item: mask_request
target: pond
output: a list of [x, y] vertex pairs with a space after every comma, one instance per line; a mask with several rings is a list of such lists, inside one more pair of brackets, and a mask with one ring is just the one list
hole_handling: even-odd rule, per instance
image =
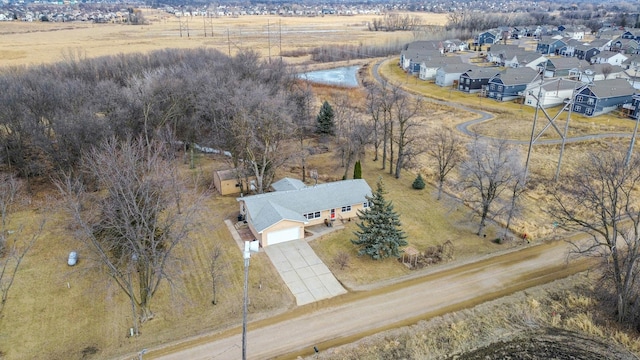
[[358, 87], [357, 73], [360, 67], [361, 66], [355, 65], [354, 66], [340, 67], [331, 69], [307, 72], [298, 74], [299, 77], [308, 81], [322, 84], [342, 86], [347, 87]]

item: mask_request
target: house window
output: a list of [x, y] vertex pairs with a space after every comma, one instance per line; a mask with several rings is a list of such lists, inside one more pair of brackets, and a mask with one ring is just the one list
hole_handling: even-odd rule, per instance
[[308, 219], [309, 220], [317, 218], [320, 218], [321, 213], [319, 211], [317, 212], [313, 212], [305, 214], [304, 213], [304, 217]]
[[371, 206], [371, 202], [367, 201], [366, 200], [363, 204], [363, 208], [367, 208]]
[[581, 96], [577, 96], [576, 101], [581, 102], [583, 101], [583, 97]]
[[592, 105], [594, 105], [595, 101], [595, 99], [593, 98], [588, 98], [587, 103], [587, 104]]
[[574, 107], [574, 111], [579, 112], [581, 111], [581, 106], [577, 105]]
[[591, 108], [586, 108], [585, 112], [587, 115], [591, 115], [593, 111], [593, 109]]
[[503, 91], [503, 86], [501, 85], [498, 86], [498, 91], [501, 92]]
[[490, 87], [491, 90], [495, 90], [495, 84], [491, 84]]
[[349, 205], [347, 206], [345, 206], [341, 208], [342, 213], [343, 212], [346, 212], [351, 211], [351, 206]]

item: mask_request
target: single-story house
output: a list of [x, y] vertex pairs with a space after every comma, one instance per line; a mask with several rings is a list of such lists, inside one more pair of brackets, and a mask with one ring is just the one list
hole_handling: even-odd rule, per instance
[[494, 76], [500, 72], [499, 68], [495, 67], [478, 67], [467, 71], [462, 74], [459, 79], [459, 84], [458, 89], [465, 92], [472, 93], [476, 93], [482, 91], [484, 86], [488, 85], [489, 80]]
[[240, 205], [240, 213], [247, 223], [250, 230], [263, 247], [280, 243], [304, 238], [304, 231], [306, 226], [318, 225], [336, 220], [346, 220], [356, 217], [359, 210], [369, 209], [370, 204], [366, 197], [371, 195], [371, 189], [364, 179], [352, 179], [293, 189], [236, 198]]
[[623, 79], [612, 79], [608, 80], [596, 81], [576, 94], [573, 107], [573, 111], [588, 116], [596, 116], [610, 112], [619, 108], [626, 104], [631, 104], [635, 90], [627, 80]]
[[507, 101], [522, 97], [527, 86], [535, 81], [539, 81], [541, 74], [537, 71], [527, 67], [523, 67], [521, 68], [508, 68], [504, 71], [494, 76], [489, 80], [488, 85], [487, 97], [500, 101]]
[[245, 176], [241, 170], [233, 169], [226, 170], [220, 170], [214, 171], [213, 178], [214, 188], [222, 195], [232, 195], [244, 193], [247, 193], [252, 190], [252, 187], [255, 188], [255, 176]]
[[561, 78], [555, 78], [551, 79], [547, 79], [541, 84], [537, 82], [530, 83], [525, 92], [524, 104], [530, 106], [534, 107], [538, 106], [538, 99], [540, 102], [540, 107], [545, 108], [561, 105], [573, 97], [575, 91], [586, 85], [579, 81], [578, 81]]

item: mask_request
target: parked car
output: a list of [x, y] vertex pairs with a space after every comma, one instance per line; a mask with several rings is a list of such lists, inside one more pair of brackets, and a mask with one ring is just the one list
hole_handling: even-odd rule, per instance
[[69, 266], [73, 266], [76, 265], [78, 259], [78, 255], [76, 251], [72, 251], [69, 253], [68, 260], [68, 264]]

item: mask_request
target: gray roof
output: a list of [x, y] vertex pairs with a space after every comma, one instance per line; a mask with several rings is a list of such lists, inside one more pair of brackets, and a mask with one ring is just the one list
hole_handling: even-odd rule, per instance
[[271, 184], [271, 187], [276, 191], [298, 190], [303, 188], [307, 186], [301, 181], [297, 179], [289, 178], [284, 178], [280, 180]]
[[562, 69], [585, 68], [590, 64], [583, 60], [573, 57], [562, 57], [558, 58], [554, 58], [547, 60], [552, 63], [556, 70]]
[[544, 82], [543, 86], [542, 84], [542, 88], [546, 91], [561, 90], [576, 89], [585, 84], [583, 82], [577, 81], [561, 78], [554, 78]]
[[513, 85], [528, 84], [535, 80], [539, 75], [538, 71], [527, 67], [521, 67], [517, 68], [509, 68], [494, 77], [499, 78], [503, 84], [508, 85]]
[[243, 201], [257, 231], [261, 232], [283, 220], [290, 220], [306, 223], [307, 221], [303, 214], [364, 203], [367, 196], [371, 196], [371, 189], [364, 179], [353, 179], [321, 184], [296, 190], [280, 191], [237, 198], [237, 201]]
[[449, 64], [442, 66], [444, 67], [439, 68], [446, 73], [459, 73], [461, 74], [472, 69], [477, 68], [477, 66], [469, 64], [463, 63], [459, 64]]
[[608, 80], [603, 80], [594, 82], [590, 87], [591, 92], [599, 98], [605, 98], [622, 96], [629, 95], [634, 95], [635, 89], [631, 85], [626, 79], [610, 79]]
[[466, 74], [469, 78], [474, 79], [476, 79], [489, 78], [499, 73], [500, 72], [499, 68], [495, 67], [477, 67], [463, 73]]
[[432, 57], [428, 58], [420, 63], [424, 63], [425, 67], [438, 68], [450, 64], [461, 64], [462, 60], [460, 56], [438, 56], [436, 57]]

